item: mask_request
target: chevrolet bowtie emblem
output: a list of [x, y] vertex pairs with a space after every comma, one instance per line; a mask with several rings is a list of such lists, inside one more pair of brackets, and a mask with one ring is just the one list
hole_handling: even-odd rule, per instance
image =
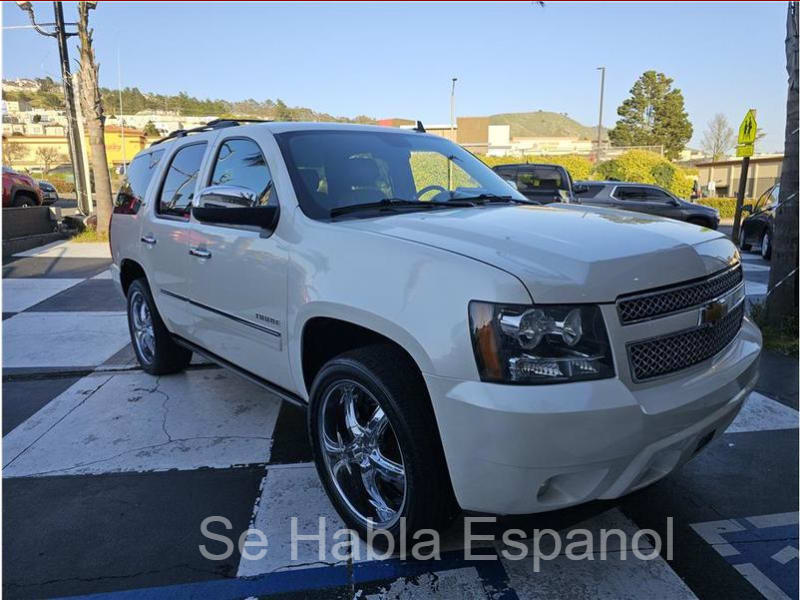
[[716, 325], [725, 316], [744, 299], [744, 286], [740, 286], [723, 296], [713, 300], [701, 308], [698, 322], [698, 326], [708, 327]]

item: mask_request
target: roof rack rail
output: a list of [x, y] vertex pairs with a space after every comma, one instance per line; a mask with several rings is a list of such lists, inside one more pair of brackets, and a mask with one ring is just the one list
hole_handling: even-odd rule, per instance
[[204, 125], [189, 129], [179, 129], [172, 132], [166, 136], [151, 143], [150, 147], [175, 138], [184, 137], [189, 134], [210, 131], [223, 128], [238, 126], [247, 123], [261, 123], [272, 122], [268, 119], [232, 118], [221, 118], [210, 121]]

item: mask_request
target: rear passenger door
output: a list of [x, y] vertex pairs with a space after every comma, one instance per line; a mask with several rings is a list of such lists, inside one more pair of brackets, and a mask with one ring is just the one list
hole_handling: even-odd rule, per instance
[[166, 159], [167, 163], [156, 192], [153, 204], [141, 230], [140, 242], [142, 249], [141, 254], [150, 287], [160, 315], [170, 331], [184, 337], [188, 337], [194, 324], [193, 312], [187, 301], [189, 294], [189, 242], [190, 228], [189, 217], [192, 201], [197, 190], [198, 179], [208, 145], [206, 141], [181, 144]]
[[[281, 220], [291, 216], [279, 214], [277, 228], [271, 233], [254, 226], [232, 225], [192, 219], [189, 270], [191, 281], [191, 296], [197, 319], [193, 337], [197, 344], [224, 359], [279, 386], [291, 389], [285, 338], [288, 250], [280, 236]], [[253, 208], [277, 207], [278, 200], [266, 152], [253, 138], [236, 136], [220, 139], [212, 152], [208, 178], [203, 182], [207, 186], [234, 186], [242, 189], [242, 202]], [[214, 207], [225, 210], [245, 206], [241, 204], [214, 203]], [[201, 193], [195, 204], [205, 202]]]
[[680, 215], [679, 209], [671, 196], [659, 189], [643, 186], [618, 186], [613, 194], [617, 201], [615, 205], [617, 208], [659, 216], [670, 217], [676, 217]]

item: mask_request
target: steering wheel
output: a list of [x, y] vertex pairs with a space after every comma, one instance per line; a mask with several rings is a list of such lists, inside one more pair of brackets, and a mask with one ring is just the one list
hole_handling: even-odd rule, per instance
[[431, 191], [438, 190], [440, 193], [445, 192], [445, 194], [448, 190], [442, 186], [434, 184], [433, 185], [429, 185], [423, 188], [416, 193], [416, 199], [419, 200], [422, 196]]

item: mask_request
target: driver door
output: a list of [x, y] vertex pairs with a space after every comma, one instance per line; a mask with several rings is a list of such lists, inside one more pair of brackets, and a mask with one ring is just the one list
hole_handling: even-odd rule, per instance
[[[197, 319], [193, 337], [199, 345], [220, 357], [260, 377], [285, 388], [293, 388], [289, 373], [286, 340], [286, 313], [288, 252], [277, 230], [273, 233], [248, 225], [233, 225], [226, 222], [221, 212], [217, 221], [199, 221], [193, 214], [191, 222], [192, 228], [188, 250], [191, 285], [190, 292]], [[248, 137], [220, 138], [213, 150], [206, 186], [237, 187], [248, 191], [241, 196], [250, 208], [276, 206], [278, 201], [266, 153], [258, 142]], [[213, 207], [222, 211], [245, 207], [240, 203], [213, 201]], [[194, 205], [199, 207], [204, 201], [203, 186]]]

